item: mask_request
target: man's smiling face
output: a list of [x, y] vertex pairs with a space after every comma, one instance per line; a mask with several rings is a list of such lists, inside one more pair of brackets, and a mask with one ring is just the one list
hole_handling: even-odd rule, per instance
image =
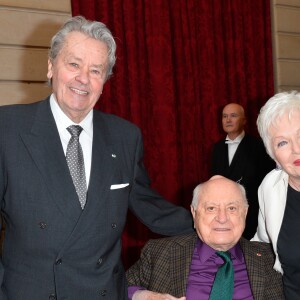
[[66, 38], [64, 45], [57, 56], [53, 61], [48, 60], [48, 71], [47, 76], [52, 82], [52, 89], [59, 106], [70, 119], [77, 123], [81, 121], [95, 105], [101, 95], [106, 78], [107, 65], [108, 61], [108, 50], [105, 43], [89, 37], [79, 32], [71, 32]]
[[195, 209], [191, 207], [196, 230], [201, 240], [215, 250], [226, 251], [233, 247], [239, 240], [244, 230], [247, 211], [247, 204], [237, 183], [220, 176], [218, 178], [212, 179], [203, 184], [199, 197], [197, 208]]

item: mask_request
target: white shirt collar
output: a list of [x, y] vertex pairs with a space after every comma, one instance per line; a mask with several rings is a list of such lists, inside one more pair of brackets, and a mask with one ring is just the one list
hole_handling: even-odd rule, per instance
[[278, 176], [276, 177], [274, 181], [274, 185], [272, 186], [276, 186], [282, 179], [287, 187], [288, 183], [288, 177], [289, 177], [287, 173], [285, 171], [281, 170], [275, 170], [274, 173], [275, 171], [278, 172]]
[[50, 105], [57, 127], [59, 132], [61, 135], [61, 132], [71, 125], [80, 125], [86, 133], [86, 134], [92, 138], [93, 134], [93, 110], [90, 111], [87, 115], [79, 124], [75, 124], [61, 109], [57, 102], [54, 94], [53, 93], [50, 97]]
[[237, 142], [235, 143], [240, 143], [242, 139], [243, 139], [245, 135], [245, 131], [241, 131], [243, 132], [233, 140], [232, 140], [227, 136], [229, 135], [227, 135], [225, 140], [228, 141]]

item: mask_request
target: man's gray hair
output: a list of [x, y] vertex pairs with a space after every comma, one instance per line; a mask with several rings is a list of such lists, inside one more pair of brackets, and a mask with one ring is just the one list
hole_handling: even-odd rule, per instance
[[79, 32], [84, 34], [87, 36], [102, 42], [106, 44], [108, 49], [108, 63], [106, 75], [106, 80], [112, 75], [112, 71], [116, 61], [116, 44], [111, 32], [103, 23], [96, 21], [90, 21], [81, 16], [75, 16], [66, 21], [59, 31], [54, 35], [51, 41], [51, 45], [48, 57], [53, 64], [57, 56], [63, 47], [66, 39], [69, 33], [74, 32]]

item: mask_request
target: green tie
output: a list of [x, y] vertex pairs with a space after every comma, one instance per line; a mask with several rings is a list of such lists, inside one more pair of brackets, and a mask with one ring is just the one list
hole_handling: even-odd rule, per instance
[[230, 254], [227, 250], [227, 252], [220, 251], [216, 251], [216, 254], [223, 259], [224, 263], [224, 264], [220, 266], [216, 274], [213, 286], [211, 292], [209, 300], [232, 300], [234, 285], [234, 272]]

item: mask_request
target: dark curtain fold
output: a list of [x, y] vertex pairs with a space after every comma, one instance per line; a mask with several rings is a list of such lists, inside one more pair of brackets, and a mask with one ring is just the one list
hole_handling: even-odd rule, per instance
[[[229, 102], [237, 102], [245, 107], [248, 120], [248, 132], [256, 134], [256, 117], [261, 106], [274, 92], [273, 81], [270, 9], [270, 1], [260, 0], [99, 0], [72, 0], [72, 14], [104, 22], [111, 30], [118, 44], [116, 65], [114, 75], [106, 85], [96, 108], [118, 115], [135, 123], [142, 129], [145, 147], [145, 162], [154, 187], [171, 202], [189, 208], [193, 189], [199, 182], [209, 179], [210, 155], [212, 144], [224, 135], [221, 129], [221, 108]], [[140, 248], [152, 235], [138, 220], [129, 213], [127, 225], [123, 238], [123, 257], [125, 266], [129, 266], [137, 257]]]

